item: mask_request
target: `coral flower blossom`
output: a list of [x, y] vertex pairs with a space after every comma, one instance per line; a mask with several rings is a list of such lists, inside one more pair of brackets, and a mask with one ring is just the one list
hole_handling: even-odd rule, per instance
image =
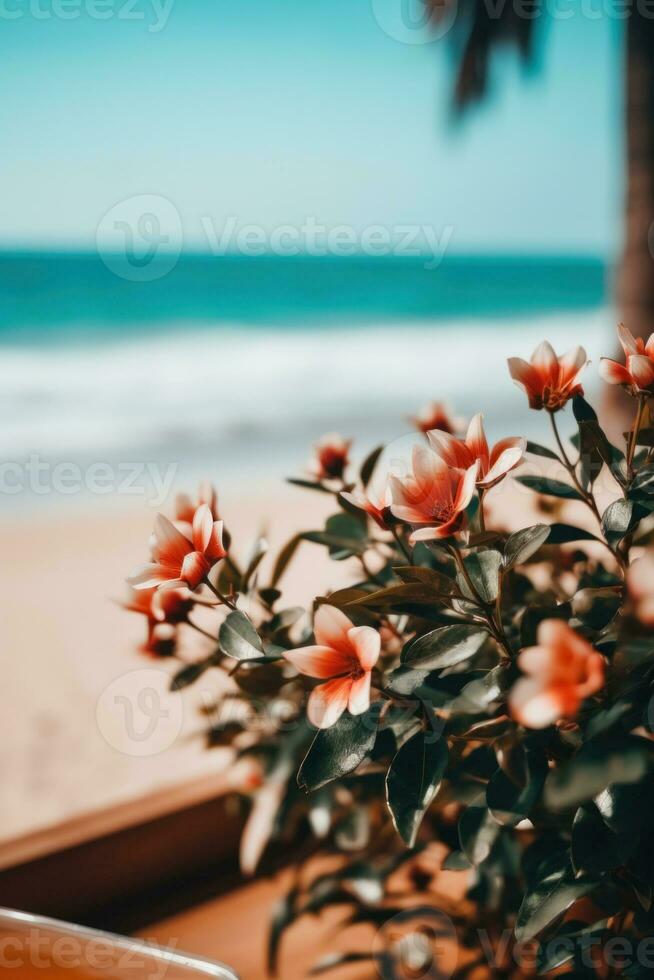
[[188, 590], [171, 588], [163, 590], [154, 587], [147, 589], [132, 589], [132, 594], [129, 600], [122, 605], [125, 609], [145, 615], [151, 624], [159, 623], [178, 624], [186, 621], [188, 615], [195, 603]]
[[183, 534], [165, 516], [158, 514], [155, 521], [156, 554], [157, 560], [139, 567], [128, 577], [128, 581], [135, 589], [146, 589], [154, 586], [171, 588], [185, 586], [191, 589], [196, 589], [206, 577], [211, 569], [226, 553], [222, 542], [223, 522], [213, 520], [209, 507], [205, 503], [196, 510], [193, 520], [191, 540]]
[[210, 481], [204, 480], [200, 483], [196, 502], [194, 502], [188, 494], [178, 493], [175, 498], [174, 517], [173, 524], [184, 534], [190, 538], [192, 534], [192, 525], [194, 516], [197, 509], [205, 503], [209, 508], [215, 522], [219, 519], [217, 504], [217, 494]]
[[390, 487], [386, 485], [381, 493], [376, 493], [369, 491], [364, 492], [356, 490], [349, 492], [344, 492], [340, 495], [353, 506], [363, 511], [376, 522], [380, 528], [387, 529], [392, 520], [391, 508], [392, 502]]
[[409, 419], [416, 429], [424, 433], [437, 429], [452, 434], [462, 429], [464, 424], [462, 419], [452, 416], [449, 407], [443, 402], [432, 401], [424, 405], [415, 416], [410, 416]]
[[323, 436], [314, 446], [315, 458], [310, 467], [310, 472], [320, 480], [327, 479], [342, 479], [349, 460], [349, 452], [352, 442], [335, 433], [330, 433]]
[[538, 645], [523, 650], [518, 659], [518, 664], [527, 676], [517, 681], [510, 695], [511, 712], [518, 722], [526, 727], [536, 729], [544, 728], [563, 718], [575, 716], [584, 699], [600, 690], [605, 682], [605, 660], [589, 643], [562, 621], [552, 619], [541, 622], [537, 633]]
[[174, 656], [176, 652], [177, 638], [177, 632], [173, 625], [167, 624], [157, 624], [149, 629], [146, 642], [142, 644], [138, 647], [138, 652], [154, 658], [164, 658]]
[[509, 472], [523, 461], [526, 448], [526, 440], [518, 437], [511, 437], [500, 440], [490, 451], [484, 431], [482, 414], [476, 414], [471, 421], [464, 441], [444, 432], [434, 431], [426, 433], [433, 450], [449, 465], [461, 469], [467, 469], [479, 460], [479, 471], [477, 477], [477, 486], [483, 489], [488, 489], [502, 480]]
[[316, 612], [314, 620], [314, 632], [316, 644], [285, 653], [285, 658], [303, 674], [326, 681], [315, 688], [308, 699], [307, 716], [315, 727], [324, 729], [333, 726], [347, 708], [351, 714], [360, 714], [366, 711], [370, 704], [371, 672], [379, 657], [381, 643], [380, 634], [373, 628], [366, 626], [355, 627], [344, 613], [334, 607], [323, 605]]
[[527, 394], [530, 408], [539, 410], [543, 408], [553, 413], [564, 407], [568, 400], [576, 395], [583, 395], [583, 387], [578, 383], [579, 376], [587, 362], [586, 351], [581, 347], [577, 347], [558, 357], [549, 342], [544, 341], [536, 349], [532, 355], [530, 363], [514, 356], [508, 359], [509, 371], [512, 378]]
[[451, 466], [430, 449], [422, 446], [415, 446], [412, 455], [412, 473], [401, 479], [392, 475], [390, 481], [393, 502], [391, 508], [393, 515], [404, 522], [415, 525], [428, 525], [414, 531], [410, 538], [412, 542], [447, 538], [463, 528], [465, 524], [465, 510], [472, 499], [478, 472], [477, 460], [466, 469]]
[[635, 338], [624, 325], [620, 324], [617, 330], [619, 340], [625, 355], [625, 366], [609, 358], [601, 358], [599, 369], [600, 374], [607, 383], [626, 386], [632, 393], [646, 392], [654, 395], [654, 333], [652, 333], [646, 343], [642, 338]]
[[630, 566], [626, 577], [628, 591], [633, 603], [636, 615], [644, 625], [654, 626], [654, 550], [650, 550]]

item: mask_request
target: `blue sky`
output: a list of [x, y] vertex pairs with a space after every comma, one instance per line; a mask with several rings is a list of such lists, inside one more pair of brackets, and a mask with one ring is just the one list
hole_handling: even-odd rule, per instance
[[451, 247], [460, 252], [481, 249], [614, 252], [619, 246], [622, 185], [619, 25], [607, 18], [587, 19], [571, 5], [572, 17], [549, 22], [538, 71], [525, 75], [514, 58], [495, 66], [493, 98], [456, 128], [450, 124], [448, 102], [451, 80], [447, 40], [412, 45], [393, 38], [393, 12], [400, 0], [128, 0], [43, 0], [0, 0], [0, 130], [4, 136], [0, 167], [0, 245], [93, 247], [97, 226], [108, 209], [130, 195], [155, 194], [168, 198], [180, 213], [187, 246], [203, 248], [203, 220], [219, 231], [228, 216], [271, 229], [280, 224], [300, 224], [311, 214], [327, 226], [425, 223], [452, 230]]

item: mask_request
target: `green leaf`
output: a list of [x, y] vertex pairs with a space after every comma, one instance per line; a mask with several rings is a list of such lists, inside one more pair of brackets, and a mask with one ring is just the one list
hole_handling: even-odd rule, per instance
[[274, 905], [270, 921], [267, 950], [267, 964], [268, 974], [273, 977], [277, 976], [277, 971], [279, 951], [279, 945], [283, 934], [288, 927], [295, 919], [297, 915], [297, 904], [299, 896], [299, 888], [295, 886]]
[[278, 555], [274, 566], [270, 583], [270, 588], [274, 589], [280, 580], [293, 557], [303, 538], [303, 533], [298, 533], [287, 542], [281, 550]]
[[487, 672], [483, 677], [474, 679], [464, 686], [461, 692], [448, 706], [449, 710], [454, 713], [467, 714], [475, 714], [486, 711], [492, 703], [501, 698], [506, 688], [507, 680], [507, 670], [502, 666], [498, 666]]
[[526, 451], [534, 455], [554, 460], [559, 461], [557, 454], [550, 449], [531, 441], [527, 441], [526, 447]]
[[448, 748], [445, 738], [436, 738], [434, 733], [422, 730], [403, 744], [392, 761], [386, 777], [386, 798], [396, 829], [409, 848], [414, 846], [419, 828], [425, 813], [435, 796], [448, 763]]
[[[499, 573], [502, 566], [502, 556], [498, 551], [490, 550], [482, 552], [470, 554], [464, 560], [465, 567], [476, 591], [483, 602], [493, 603], [497, 597], [499, 588]], [[464, 595], [470, 599], [474, 598], [464, 577], [459, 573], [457, 577], [457, 582]]]
[[445, 595], [452, 592], [455, 584], [453, 579], [430, 568], [422, 566], [398, 566], [393, 568], [394, 572], [401, 581], [406, 584], [413, 583], [419, 583], [429, 586], [437, 593]]
[[[599, 875], [619, 866], [628, 857], [628, 852], [622, 849], [620, 840], [608, 827], [594, 804], [587, 803], [577, 811], [573, 822], [571, 856], [574, 869], [577, 874], [584, 872]], [[637, 847], [638, 839], [632, 838], [632, 845]]]
[[598, 419], [595, 411], [582, 395], [574, 395], [572, 402], [573, 413], [577, 423], [593, 421], [597, 423]]
[[229, 614], [221, 625], [218, 638], [221, 651], [228, 656], [241, 661], [255, 660], [266, 656], [260, 639], [253, 625], [244, 613], [238, 610]]
[[522, 529], [510, 535], [504, 549], [504, 566], [507, 570], [517, 564], [522, 564], [535, 554], [548, 538], [550, 533], [550, 526], [543, 524], [537, 524], [530, 527]]
[[586, 530], [562, 523], [555, 523], [550, 526], [550, 532], [548, 540], [548, 544], [556, 544], [556, 545], [586, 540], [599, 540], [595, 535]]
[[299, 787], [308, 792], [315, 790], [338, 778], [352, 773], [372, 750], [376, 738], [378, 723], [378, 708], [373, 704], [368, 711], [360, 715], [355, 715], [345, 712], [333, 727], [318, 731], [300, 768], [297, 778]]
[[533, 939], [573, 905], [577, 900], [591, 892], [597, 885], [597, 879], [587, 877], [575, 878], [572, 869], [568, 867], [563, 870], [557, 869], [549, 873], [525, 893], [516, 921], [515, 932], [516, 939], [521, 943]]
[[248, 565], [242, 576], [240, 586], [242, 591], [247, 591], [250, 580], [256, 571], [259, 565], [267, 553], [268, 549], [268, 542], [264, 537], [260, 537], [257, 541]]
[[528, 488], [542, 494], [559, 498], [567, 499], [584, 500], [583, 496], [573, 487], [558, 480], [543, 476], [529, 476], [516, 477], [517, 481]]
[[186, 688], [191, 685], [203, 675], [209, 667], [217, 663], [213, 658], [209, 658], [201, 662], [188, 664], [182, 668], [171, 677], [169, 689], [173, 692], [178, 691]]
[[[406, 667], [399, 667], [386, 676], [384, 683], [384, 690], [402, 697], [420, 696], [424, 684], [431, 671], [429, 670], [416, 670]], [[424, 692], [426, 696], [429, 694], [429, 688]]]
[[494, 817], [499, 823], [510, 826], [514, 826], [527, 816], [540, 797], [548, 771], [547, 759], [543, 753], [528, 753], [526, 760], [527, 772], [527, 782], [521, 786], [516, 784], [503, 769], [499, 768], [489, 781], [486, 794], [486, 801]]
[[334, 493], [331, 489], [325, 486], [321, 482], [306, 480], [308, 479], [294, 478], [287, 478], [287, 483], [300, 487], [314, 490], [329, 494]]
[[304, 533], [303, 538], [311, 542], [327, 545], [332, 560], [342, 560], [355, 555], [363, 554], [368, 544], [366, 522], [348, 513], [339, 513], [330, 517], [326, 522], [324, 531], [308, 532]]
[[585, 624], [594, 629], [603, 629], [614, 617], [620, 608], [622, 599], [622, 590], [620, 586], [594, 589], [588, 588], [579, 590], [573, 597], [571, 601], [573, 614]]
[[616, 544], [635, 528], [646, 512], [631, 500], [619, 499], [609, 505], [602, 516], [601, 528], [606, 540], [611, 544]]
[[344, 605], [349, 606], [362, 606], [372, 610], [388, 612], [401, 611], [408, 603], [432, 605], [438, 602], [442, 602], [446, 597], [435, 591], [433, 586], [420, 583], [413, 582], [404, 584], [392, 586], [354, 598]]
[[604, 737], [598, 737], [584, 744], [575, 756], [561, 767], [551, 771], [546, 783], [545, 800], [548, 805], [556, 809], [576, 807], [592, 799], [612, 784], [627, 784], [640, 782], [648, 772], [652, 753], [651, 745], [646, 740], [634, 736], [611, 734]]
[[365, 489], [373, 476], [374, 470], [379, 458], [384, 450], [384, 445], [380, 445], [373, 450], [365, 459], [360, 469], [360, 480]]
[[501, 831], [500, 825], [485, 806], [471, 806], [466, 809], [459, 820], [459, 837], [461, 849], [465, 854], [471, 864], [477, 866], [487, 859]]
[[478, 652], [488, 637], [489, 633], [476, 625], [457, 624], [436, 629], [416, 639], [403, 651], [401, 660], [404, 665], [432, 671], [456, 665], [473, 656]]

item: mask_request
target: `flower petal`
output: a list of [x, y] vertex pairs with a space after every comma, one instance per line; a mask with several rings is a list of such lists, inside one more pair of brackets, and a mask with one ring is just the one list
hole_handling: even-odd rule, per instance
[[307, 706], [307, 716], [311, 724], [320, 729], [330, 728], [337, 722], [345, 710], [348, 704], [352, 681], [350, 677], [336, 678], [316, 687], [310, 695]]
[[204, 550], [207, 557], [215, 563], [225, 556], [226, 552], [223, 543], [223, 520], [213, 521], [209, 542]]
[[352, 627], [348, 634], [349, 638], [356, 653], [359, 663], [364, 670], [370, 671], [377, 661], [379, 656], [381, 644], [380, 634], [374, 629], [368, 626]]
[[564, 706], [556, 688], [544, 688], [538, 680], [525, 678], [517, 681], [510, 694], [509, 699], [511, 713], [519, 723], [528, 728], [537, 729], [546, 728], [564, 716]]
[[163, 514], [157, 514], [154, 525], [154, 532], [157, 544], [157, 552], [159, 561], [163, 564], [180, 567], [186, 555], [193, 551], [193, 545]]
[[632, 378], [626, 367], [611, 359], [603, 357], [600, 361], [598, 370], [601, 377], [609, 384], [624, 385], [632, 386], [633, 382]]
[[638, 353], [638, 345], [633, 335], [625, 325], [621, 323], [617, 328], [617, 334], [620, 343], [626, 356]]
[[202, 504], [195, 512], [192, 523], [193, 533], [193, 544], [195, 549], [200, 552], [205, 552], [211, 538], [213, 526], [213, 518], [208, 505]]
[[470, 421], [467, 432], [465, 441], [472, 455], [473, 459], [486, 459], [489, 454], [489, 449], [483, 426], [483, 414], [477, 413]]
[[558, 373], [559, 363], [556, 353], [551, 345], [548, 341], [543, 341], [537, 347], [533, 353], [531, 359], [532, 364], [542, 376], [549, 377], [556, 371]]
[[454, 436], [442, 430], [435, 429], [426, 433], [429, 444], [438, 457], [450, 466], [461, 468], [465, 468], [470, 465], [472, 460], [467, 445]]
[[353, 681], [351, 685], [348, 703], [348, 707], [351, 714], [356, 715], [362, 714], [369, 708], [370, 704], [371, 672], [366, 671], [362, 676]]
[[180, 579], [186, 583], [190, 589], [195, 589], [206, 577], [211, 567], [205, 556], [200, 551], [195, 551], [188, 554], [183, 561], [180, 573]]
[[[526, 441], [521, 439], [507, 439], [495, 446], [491, 456], [492, 464], [486, 475], [477, 481], [480, 487], [489, 488], [500, 480], [523, 461], [526, 448]], [[501, 445], [503, 446], [498, 455], [496, 454]]]
[[128, 577], [127, 581], [133, 588], [138, 590], [151, 588], [158, 585], [163, 582], [175, 577], [176, 572], [158, 563], [146, 563], [135, 568]]
[[632, 355], [628, 357], [627, 365], [627, 369], [639, 389], [644, 390], [649, 388], [654, 381], [654, 361], [645, 355]]
[[352, 628], [352, 623], [342, 611], [333, 606], [324, 604], [319, 606], [314, 617], [314, 634], [318, 645], [330, 647], [337, 651], [351, 655], [352, 651], [347, 632]]
[[459, 482], [453, 504], [455, 514], [465, 510], [472, 498], [475, 488], [479, 467], [478, 461], [476, 462], [466, 470]]
[[284, 656], [300, 673], [314, 678], [323, 679], [331, 678], [348, 673], [358, 664], [354, 656], [343, 653], [328, 646], [313, 645], [286, 652]]

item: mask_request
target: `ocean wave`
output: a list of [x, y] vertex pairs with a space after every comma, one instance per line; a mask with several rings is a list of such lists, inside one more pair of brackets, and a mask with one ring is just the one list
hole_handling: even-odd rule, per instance
[[67, 344], [59, 348], [6, 347], [0, 359], [0, 443], [4, 459], [32, 452], [75, 459], [80, 456], [165, 455], [173, 446], [190, 455], [208, 446], [260, 445], [262, 462], [266, 446], [291, 442], [297, 445], [328, 430], [341, 428], [368, 438], [401, 433], [405, 416], [428, 399], [444, 399], [465, 416], [485, 406], [489, 432], [505, 431], [525, 405], [507, 375], [506, 356], [513, 354], [527, 357], [544, 336], [559, 350], [582, 343], [593, 360], [613, 349], [614, 313], [606, 308], [591, 312], [532, 318], [519, 322], [477, 320], [424, 323], [404, 322], [376, 327], [347, 326], [296, 331], [185, 324], [175, 332], [97, 344]]

